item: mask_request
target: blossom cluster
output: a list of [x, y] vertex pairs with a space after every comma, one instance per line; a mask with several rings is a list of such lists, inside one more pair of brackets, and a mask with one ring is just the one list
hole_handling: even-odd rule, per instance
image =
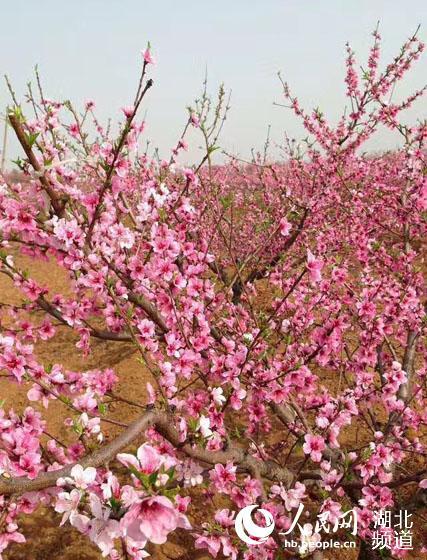
[[[18, 516], [32, 513], [40, 503], [53, 509], [113, 560], [145, 558], [153, 545], [162, 545], [177, 528], [191, 531], [196, 548], [237, 560], [274, 559], [282, 544], [276, 534], [249, 549], [234, 533], [235, 511], [254, 503], [271, 512], [280, 531], [292, 530], [292, 517], [305, 500], [312, 514], [325, 514], [333, 521], [350, 503], [359, 516], [359, 543], [369, 543], [374, 531], [373, 511], [396, 507], [403, 492], [415, 510], [425, 504], [427, 400], [426, 300], [424, 255], [427, 226], [426, 124], [403, 125], [401, 114], [424, 93], [419, 90], [406, 99], [391, 102], [390, 95], [425, 47], [413, 35], [390, 65], [379, 70], [380, 38], [376, 31], [366, 70], [358, 72], [353, 51], [348, 46], [345, 79], [349, 108], [335, 126], [318, 109], [307, 113], [283, 82], [285, 100], [310, 135], [304, 144], [287, 143], [287, 160], [277, 163], [256, 156], [250, 164], [233, 158], [227, 165], [212, 165], [218, 121], [223, 113], [223, 92], [211, 123], [206, 95], [190, 110], [185, 130], [167, 159], [151, 158], [141, 147], [146, 124], [138, 119], [138, 109], [154, 83], [147, 76], [154, 59], [149, 45], [143, 54], [142, 69], [134, 105], [124, 107], [117, 138], [97, 120], [92, 100], [79, 113], [71, 103], [29, 96], [35, 116], [26, 117], [21, 106], [13, 107], [8, 118], [26, 154], [18, 180], [0, 176], [0, 272], [22, 297], [0, 302], [0, 383], [16, 384], [30, 405], [14, 412], [3, 401], [0, 411], [0, 554], [9, 544], [23, 542]], [[131, 347], [146, 390], [144, 400], [131, 400], [121, 388], [127, 382], [109, 367], [72, 372], [61, 363], [46, 364], [40, 348], [66, 330], [73, 333], [77, 353], [84, 358], [92, 352], [94, 343]], [[392, 153], [368, 156], [359, 148], [383, 125], [402, 138], [401, 148]], [[199, 166], [179, 165], [189, 127], [203, 135], [208, 149]], [[33, 273], [41, 260], [62, 270], [68, 283], [60, 293]], [[49, 432], [47, 411], [53, 402], [62, 412], [67, 438]], [[128, 426], [112, 415], [112, 405], [133, 410], [133, 421]], [[201, 496], [206, 506], [202, 520], [193, 505]], [[135, 455], [127, 451], [142, 441]]]

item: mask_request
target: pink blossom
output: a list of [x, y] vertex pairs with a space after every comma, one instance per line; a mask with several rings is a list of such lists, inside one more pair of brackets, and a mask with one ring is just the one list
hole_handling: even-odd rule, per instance
[[73, 515], [77, 512], [78, 506], [82, 497], [81, 491], [74, 489], [70, 492], [60, 492], [57, 497], [55, 505], [55, 510], [59, 513], [63, 513], [63, 516], [60, 525], [62, 525]]
[[149, 45], [146, 50], [143, 53], [143, 58], [145, 63], [148, 64], [155, 64], [155, 60], [151, 53], [151, 49]]
[[126, 466], [135, 468], [136, 470], [145, 474], [151, 474], [158, 471], [163, 462], [163, 458], [155, 448], [146, 443], [138, 448], [136, 456], [125, 453], [120, 453], [117, 455], [117, 459]]
[[231, 491], [232, 483], [236, 481], [236, 467], [230, 461], [226, 465], [218, 464], [215, 465], [214, 469], [210, 471], [209, 475], [216, 488], [219, 492], [228, 493]]
[[191, 113], [191, 118], [190, 116], [191, 124], [196, 128], [198, 128], [200, 125], [200, 121], [198, 117], [195, 113]]
[[89, 538], [100, 548], [103, 556], [109, 555], [112, 551], [114, 547], [114, 540], [121, 535], [120, 523], [116, 520], [110, 518], [111, 513], [112, 513], [110, 509], [102, 506], [101, 500], [95, 495], [91, 493], [90, 500], [90, 505], [92, 516], [89, 526], [88, 533]]
[[207, 549], [209, 554], [215, 558], [216, 558], [221, 547], [221, 541], [219, 536], [211, 535], [201, 535], [196, 537], [195, 544], [195, 549]]
[[324, 439], [320, 436], [308, 434], [306, 434], [304, 438], [305, 443], [303, 445], [303, 450], [305, 454], [310, 455], [310, 458], [315, 462], [320, 462], [322, 458], [322, 453], [326, 447]]
[[280, 234], [285, 237], [287, 237], [289, 234], [292, 228], [292, 226], [288, 221], [286, 218], [282, 218], [279, 223], [280, 229]]
[[307, 268], [310, 274], [310, 279], [311, 277], [312, 282], [320, 282], [322, 277], [321, 276], [321, 271], [324, 264], [322, 260], [317, 258], [313, 255], [309, 249], [307, 251]]
[[133, 106], [129, 106], [125, 107], [122, 107], [122, 111], [125, 116], [125, 117], [129, 119], [133, 115], [135, 111], [135, 107]]
[[83, 468], [83, 465], [77, 464], [71, 469], [70, 473], [70, 477], [60, 478], [57, 482], [58, 485], [71, 484], [75, 485], [76, 488], [83, 490], [87, 489], [95, 480], [97, 473], [96, 469], [92, 467]]
[[168, 534], [173, 531], [178, 527], [190, 529], [191, 527], [185, 515], [179, 513], [170, 500], [163, 496], [148, 497], [131, 506], [129, 510], [124, 516], [121, 521], [121, 527], [125, 530], [127, 535], [137, 542], [141, 542], [150, 541], [156, 544], [163, 544], [167, 539]]
[[235, 512], [229, 512], [231, 511], [227, 509], [223, 509], [218, 511], [217, 511], [215, 515], [215, 519], [218, 523], [224, 527], [232, 527], [234, 524], [234, 520]]

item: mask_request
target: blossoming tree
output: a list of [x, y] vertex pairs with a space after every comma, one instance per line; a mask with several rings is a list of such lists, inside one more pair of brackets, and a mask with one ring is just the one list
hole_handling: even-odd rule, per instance
[[[352, 50], [348, 46], [346, 83], [349, 108], [335, 126], [318, 110], [307, 114], [283, 82], [284, 98], [310, 134], [304, 152], [289, 143], [288, 160], [278, 165], [257, 157], [251, 164], [211, 165], [225, 109], [221, 104], [211, 119], [206, 95], [190, 112], [188, 123], [169, 161], [152, 159], [137, 149], [144, 126], [136, 114], [153, 84], [147, 73], [153, 61], [149, 48], [144, 53], [141, 78], [133, 104], [123, 109], [124, 117], [117, 138], [99, 124], [90, 101], [81, 114], [70, 104], [28, 94], [33, 117], [27, 117], [16, 99], [8, 118], [26, 157], [18, 162], [26, 179], [12, 183], [5, 175], [0, 182], [0, 270], [22, 294], [22, 303], [1, 302], [0, 367], [3, 377], [21, 387], [29, 401], [23, 410], [0, 409], [0, 552], [25, 539], [19, 528], [20, 514], [31, 514], [42, 502], [97, 545], [104, 557], [142, 559], [177, 529], [190, 531], [196, 547], [209, 555], [252, 560], [310, 554], [318, 533], [301, 534], [292, 521], [302, 502], [313, 517], [325, 513], [333, 524], [346, 510], [357, 511], [359, 558], [377, 557], [371, 543], [377, 510], [416, 512], [426, 505], [427, 356], [424, 263], [427, 199], [425, 151], [426, 124], [404, 125], [400, 116], [424, 91], [417, 91], [407, 99], [393, 103], [391, 93], [424, 48], [415, 35], [405, 43], [397, 57], [381, 71], [379, 67], [380, 36], [375, 32], [367, 67], [358, 74]], [[62, 329], [72, 329], [77, 336], [76, 353], [89, 354], [93, 340], [132, 345], [140, 360], [134, 365], [151, 378], [142, 402], [125, 399], [114, 370], [69, 371], [62, 363], [46, 365], [37, 353], [37, 342], [51, 340]], [[253, 503], [272, 513], [276, 527], [267, 540], [248, 546], [234, 532], [235, 511]], [[20, 265], [22, 253], [36, 263], [42, 259], [66, 271], [72, 292], [54, 293]], [[207, 146], [202, 166], [187, 168], [177, 165], [177, 155], [186, 148], [185, 133], [190, 126], [200, 130]], [[367, 156], [360, 149], [381, 125], [402, 136], [402, 148], [394, 153]], [[61, 404], [69, 436], [67, 443], [47, 433], [44, 412], [53, 400]], [[129, 426], [111, 419], [109, 407], [112, 398], [136, 411]], [[212, 515], [200, 520], [192, 511], [192, 500], [209, 499]], [[283, 548], [281, 532], [297, 540], [299, 548], [290, 552]], [[114, 422], [121, 432], [107, 443], [102, 432]], [[382, 528], [395, 557], [407, 554]]]

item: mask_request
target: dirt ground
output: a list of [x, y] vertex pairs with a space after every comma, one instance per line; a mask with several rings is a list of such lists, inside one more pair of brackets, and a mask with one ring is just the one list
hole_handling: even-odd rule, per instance
[[[146, 383], [150, 378], [139, 361], [131, 344], [94, 340], [91, 353], [86, 359], [81, 356], [75, 346], [77, 339], [69, 329], [61, 326], [52, 340], [37, 346], [37, 353], [40, 361], [46, 364], [61, 363], [71, 370], [103, 368], [112, 367], [120, 379], [119, 386], [122, 397], [145, 403]], [[10, 546], [4, 554], [5, 560], [98, 560], [102, 558], [98, 548], [70, 526], [59, 527], [60, 517], [51, 510], [40, 508], [36, 515], [23, 517], [21, 526], [27, 539], [27, 543]], [[25, 268], [31, 269], [32, 277], [53, 292], [64, 292], [64, 286], [67, 286], [67, 279], [63, 271], [50, 263], [35, 263], [26, 258], [18, 258]], [[154, 560], [189, 560], [195, 557], [195, 552], [191, 544], [192, 538], [182, 531], [171, 539], [160, 551], [158, 546], [153, 553]], [[62, 404], [51, 401], [47, 412], [39, 403], [29, 403], [35, 408], [40, 410], [47, 421], [47, 431], [63, 441], [67, 441], [67, 430], [63, 424], [63, 420], [67, 415]], [[5, 409], [12, 408], [19, 412], [29, 404], [25, 395], [29, 387], [11, 384], [9, 380], [0, 378], [0, 400], [5, 399]], [[138, 410], [125, 404], [112, 403], [109, 407], [109, 417], [127, 423], [131, 422], [138, 414]], [[0, 302], [17, 303], [21, 301], [20, 295], [8, 277], [0, 274]], [[102, 428], [107, 440], [113, 438], [119, 429], [109, 424], [103, 424]], [[200, 516], [205, 509], [203, 505], [200, 509]], [[210, 558], [204, 555], [197, 558]]]
[[[61, 363], [71, 370], [113, 367], [120, 379], [120, 395], [144, 403], [146, 383], [149, 377], [129, 344], [100, 341], [95, 341], [90, 355], [84, 360], [75, 347], [76, 339], [68, 328], [60, 327], [53, 339], [36, 347], [40, 360], [47, 364]], [[59, 527], [60, 516], [49, 510], [41, 508], [36, 515], [23, 517], [21, 527], [27, 539], [27, 543], [11, 546], [4, 554], [5, 560], [98, 560], [102, 558], [97, 548], [70, 526]], [[152, 551], [154, 560], [206, 560], [211, 557], [193, 549], [191, 536], [182, 531], [172, 535], [169, 543]], [[38, 264], [34, 268], [34, 262], [24, 259], [34, 278], [50, 288], [53, 293], [63, 291], [67, 282], [63, 271], [49, 263]], [[28, 403], [25, 394], [28, 388], [16, 385], [11, 385], [10, 381], [0, 378], [0, 400], [5, 399], [5, 408], [13, 408], [20, 412]], [[64, 406], [52, 401], [48, 410], [43, 413], [48, 422], [47, 428], [50, 433], [64, 441], [67, 441], [67, 431], [63, 424], [64, 414]], [[8, 278], [0, 273], [0, 302], [20, 302], [20, 297]], [[112, 418], [125, 422], [131, 421], [138, 413], [137, 409], [121, 404], [112, 404], [109, 408]], [[206, 504], [204, 496], [193, 499], [193, 508], [195, 519], [202, 520], [207, 519], [209, 509], [213, 509], [213, 505]], [[356, 551], [341, 551], [325, 552], [324, 560], [354, 560], [357, 556]], [[114, 437], [117, 428], [107, 424], [102, 427], [107, 439]], [[41, 408], [38, 403], [32, 403], [35, 408]], [[417, 555], [414, 559], [421, 560], [421, 556]]]

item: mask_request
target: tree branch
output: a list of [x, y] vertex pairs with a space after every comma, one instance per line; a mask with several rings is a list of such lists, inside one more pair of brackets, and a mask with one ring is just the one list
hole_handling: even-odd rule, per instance
[[[241, 470], [251, 473], [256, 472], [261, 476], [273, 480], [280, 480], [289, 486], [294, 476], [286, 467], [281, 467], [271, 460], [261, 461], [247, 454], [243, 449], [235, 447], [224, 451], [212, 451], [180, 441], [180, 435], [173, 426], [172, 418], [165, 413], [149, 410], [136, 419], [127, 429], [111, 442], [83, 458], [77, 463], [85, 467], [98, 467], [109, 462], [123, 449], [132, 443], [143, 431], [152, 426], [179, 451], [194, 459], [211, 465], [232, 462], [238, 465]], [[69, 477], [75, 463], [54, 471], [44, 472], [32, 480], [26, 477], [6, 478], [0, 476], [0, 495], [9, 495], [42, 490], [56, 485], [58, 478]]]
[[14, 130], [18, 140], [22, 147], [32, 167], [39, 175], [39, 180], [43, 189], [47, 194], [50, 200], [55, 213], [60, 217], [64, 215], [65, 204], [58, 196], [47, 179], [43, 174], [42, 168], [33, 152], [31, 147], [27, 139], [27, 137], [22, 125], [17, 116], [11, 113], [8, 116], [10, 124]]

